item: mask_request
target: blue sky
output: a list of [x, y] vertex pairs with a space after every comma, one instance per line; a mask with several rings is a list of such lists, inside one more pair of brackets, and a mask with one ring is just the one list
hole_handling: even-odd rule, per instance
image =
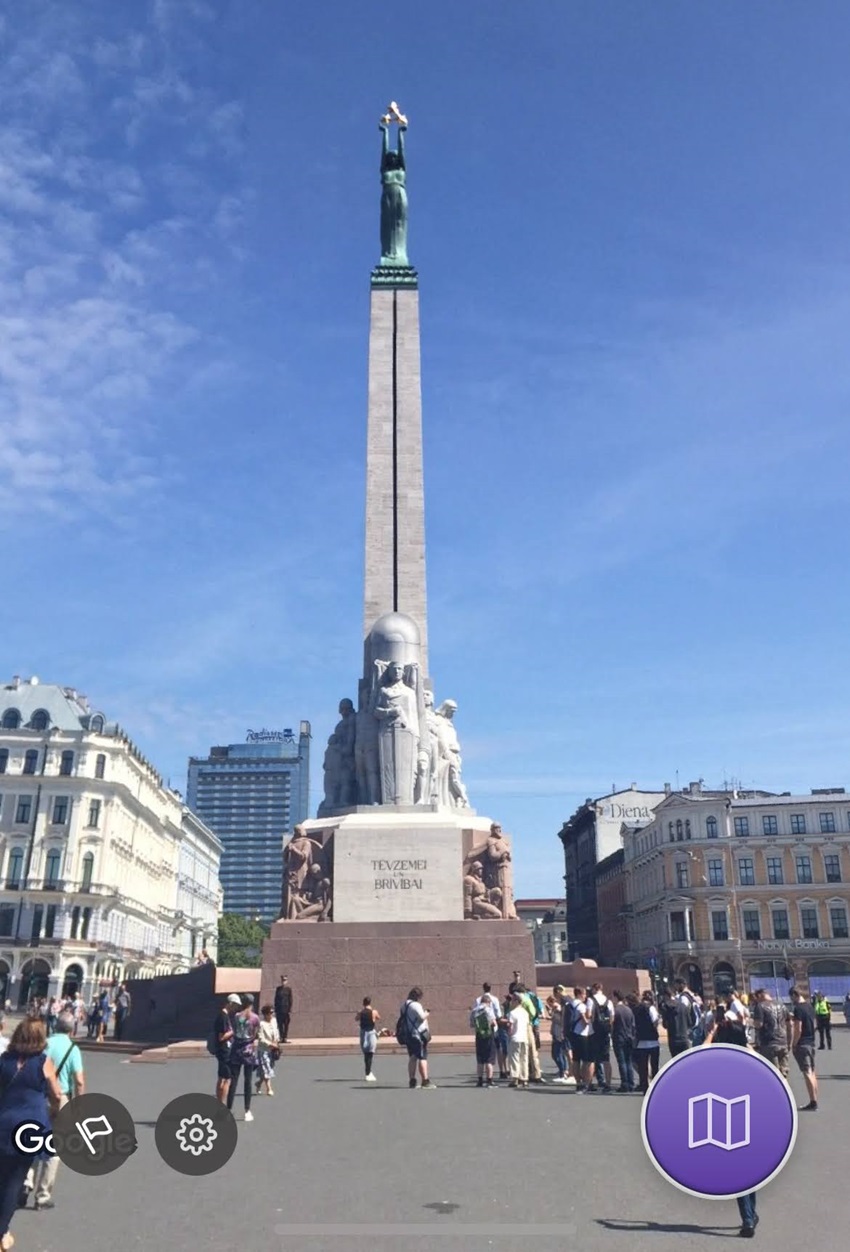
[[176, 787], [184, 787], [186, 758], [255, 727], [314, 724], [315, 781], [339, 697], [355, 693], [360, 657], [368, 277], [378, 253], [378, 116], [393, 97], [409, 115], [410, 254], [421, 275], [431, 667], [438, 698], [455, 697], [471, 800], [513, 834], [519, 892], [556, 895], [563, 883], [558, 827], [582, 800], [617, 786], [732, 778], [777, 790], [846, 784], [850, 739], [846, 577], [850, 286], [850, 100], [846, 72], [850, 10], [838, 0], [587, 5], [568, 0], [386, 7], [375, 3], [30, 2], [6, 10], [0, 105], [0, 524], [4, 536], [2, 670], [76, 686], [123, 724]]

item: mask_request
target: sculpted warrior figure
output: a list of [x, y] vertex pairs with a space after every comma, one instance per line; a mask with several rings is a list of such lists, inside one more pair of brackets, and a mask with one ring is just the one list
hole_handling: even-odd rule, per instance
[[378, 722], [379, 751], [381, 774], [381, 797], [384, 804], [413, 804], [419, 743], [418, 680], [418, 665], [403, 666], [398, 662], [385, 663], [378, 660], [376, 664], [376, 677], [380, 675], [374, 701], [374, 715]]
[[355, 761], [358, 802], [365, 805], [379, 805], [381, 800], [378, 737], [378, 724], [371, 707], [371, 698], [367, 682], [360, 684], [359, 707], [356, 715]]
[[353, 703], [348, 699], [342, 699], [339, 705], [340, 720], [329, 738], [323, 762], [324, 776], [324, 798], [319, 810], [319, 815], [356, 803], [355, 744], [356, 721]]
[[507, 919], [515, 920], [517, 916], [514, 903], [513, 886], [512, 856], [509, 842], [502, 832], [501, 826], [495, 822], [491, 826], [486, 843], [470, 850], [469, 856], [482, 864], [484, 882], [487, 887], [498, 892], [501, 906], [501, 915]]
[[322, 864], [313, 864], [300, 891], [289, 896], [289, 920], [300, 921], [310, 920], [329, 921], [332, 903], [331, 894], [331, 879], [327, 877]]
[[[381, 175], [382, 189], [380, 223], [381, 245], [381, 265], [408, 266], [407, 245], [407, 227], [408, 209], [404, 144], [404, 134], [408, 125], [396, 111], [394, 116], [389, 113], [381, 119], [382, 145]], [[399, 122], [397, 150], [391, 150], [389, 144], [389, 126], [394, 121]]]
[[488, 888], [483, 880], [483, 868], [481, 862], [476, 860], [471, 861], [467, 858], [467, 871], [463, 881], [464, 907], [464, 917], [470, 919], [502, 919], [501, 901], [498, 889]]
[[284, 863], [282, 917], [290, 919], [297, 915], [310, 881], [315, 881], [317, 871], [320, 878], [327, 876], [324, 864], [325, 856], [322, 846], [318, 841], [309, 838], [301, 825], [297, 825], [291, 838], [285, 846], [283, 857]]
[[447, 807], [469, 809], [467, 793], [461, 779], [461, 765], [460, 746], [453, 720], [457, 705], [454, 700], [447, 700], [442, 703], [437, 711], [435, 721], [439, 749], [438, 768], [438, 786], [439, 802]]
[[435, 803], [437, 799], [439, 750], [433, 692], [426, 688], [423, 693], [424, 718], [420, 725], [420, 740], [417, 766], [416, 799], [417, 804]]

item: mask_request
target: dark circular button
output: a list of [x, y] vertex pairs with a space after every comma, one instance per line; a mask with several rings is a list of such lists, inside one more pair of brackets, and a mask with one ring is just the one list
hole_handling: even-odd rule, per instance
[[233, 1114], [213, 1097], [206, 1094], [191, 1093], [179, 1097], [168, 1104], [158, 1118], [155, 1130], [155, 1144], [162, 1158], [172, 1169], [189, 1176], [203, 1176], [221, 1169], [230, 1159], [238, 1142], [238, 1130]]
[[128, 1110], [116, 1099], [100, 1093], [92, 1093], [72, 1098], [60, 1111], [54, 1120], [52, 1133], [54, 1150], [62, 1163], [78, 1173], [89, 1176], [107, 1175], [117, 1169], [136, 1151], [137, 1143], [134, 1122]]

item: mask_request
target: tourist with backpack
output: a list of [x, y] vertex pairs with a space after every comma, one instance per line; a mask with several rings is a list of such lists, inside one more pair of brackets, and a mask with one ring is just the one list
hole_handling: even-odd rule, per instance
[[606, 995], [600, 983], [596, 983], [592, 985], [589, 1003], [592, 1016], [592, 1042], [591, 1053], [601, 1091], [608, 1094], [612, 1091], [611, 1083], [612, 1072], [611, 1063], [611, 1051], [612, 1029], [614, 1022], [614, 1007], [612, 1002]]
[[409, 1089], [417, 1088], [417, 1072], [420, 1079], [422, 1089], [435, 1089], [435, 1084], [429, 1079], [427, 1048], [431, 1037], [428, 1025], [429, 1012], [421, 1004], [423, 993], [420, 987], [413, 987], [401, 1008], [396, 1028], [396, 1039], [408, 1051], [408, 1065]]
[[683, 995], [668, 990], [661, 1007], [661, 1016], [667, 1036], [668, 1048], [672, 1058], [691, 1047], [690, 1033], [692, 1025], [692, 1013], [689, 999]]
[[650, 1081], [658, 1074], [660, 1058], [659, 1026], [660, 1016], [655, 1004], [652, 992], [646, 990], [639, 1000], [633, 992], [626, 999], [632, 1010], [635, 1021], [635, 1037], [634, 1060], [638, 1075], [638, 1089], [643, 1095], [648, 1091]]
[[496, 1053], [495, 1035], [497, 1028], [497, 1007], [498, 1003], [491, 993], [489, 984], [484, 984], [483, 994], [476, 1002], [470, 1013], [470, 1025], [474, 1028], [477, 1069], [477, 1087], [482, 1088], [486, 1087], [491, 1088], [493, 1084], [493, 1076]]
[[542, 1076], [539, 1058], [539, 1021], [543, 1011], [541, 1002], [536, 994], [528, 991], [524, 984], [518, 982], [514, 991], [520, 998], [520, 1003], [527, 1013], [529, 1018], [529, 1029], [527, 1043], [529, 1082], [542, 1085], [545, 1081]]
[[509, 992], [503, 1003], [499, 1005], [497, 1019], [497, 1029], [495, 1037], [496, 1053], [499, 1066], [499, 1080], [507, 1080], [509, 1076], [508, 1060], [510, 1036], [509, 1031], [509, 1015], [511, 1008]]

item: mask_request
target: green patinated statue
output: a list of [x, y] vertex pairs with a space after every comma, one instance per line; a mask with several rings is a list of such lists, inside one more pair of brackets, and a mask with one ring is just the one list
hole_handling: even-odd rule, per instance
[[[407, 128], [407, 120], [393, 102], [389, 111], [380, 121], [382, 137], [381, 181], [383, 186], [381, 201], [381, 256], [380, 267], [409, 267], [410, 263], [407, 255], [407, 230], [408, 204], [405, 186], [406, 176], [404, 145], [404, 134]], [[398, 150], [392, 150], [389, 145], [389, 127], [394, 122], [398, 124]]]

